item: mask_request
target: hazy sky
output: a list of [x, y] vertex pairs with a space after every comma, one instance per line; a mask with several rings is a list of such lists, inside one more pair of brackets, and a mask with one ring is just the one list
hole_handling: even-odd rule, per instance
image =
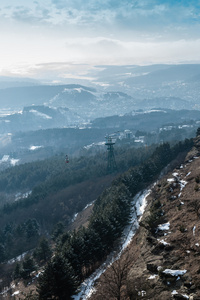
[[179, 1], [173, 0], [169, 1], [143, 0], [49, 0], [34, 1], [28, 0], [0, 0], [0, 24], [1, 28], [0, 35], [0, 75], [46, 76], [51, 71], [57, 73], [64, 77], [86, 74], [90, 65], [111, 64], [138, 64], [200, 62], [200, 1]]

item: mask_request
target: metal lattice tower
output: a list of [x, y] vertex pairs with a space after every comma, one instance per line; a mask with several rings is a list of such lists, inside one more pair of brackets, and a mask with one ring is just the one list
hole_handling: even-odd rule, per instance
[[111, 139], [113, 138], [109, 136], [105, 138], [107, 139], [105, 140], [107, 140], [105, 144], [107, 147], [108, 154], [107, 159], [107, 172], [110, 173], [111, 173], [117, 170], [117, 167], [114, 154], [114, 149], [113, 145], [116, 143]]

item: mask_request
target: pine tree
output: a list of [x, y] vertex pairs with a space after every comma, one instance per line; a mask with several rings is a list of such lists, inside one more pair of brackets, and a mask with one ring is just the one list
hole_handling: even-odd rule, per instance
[[4, 245], [2, 244], [0, 244], [0, 263], [4, 262], [5, 258], [6, 258], [6, 254]]
[[14, 279], [20, 278], [21, 276], [21, 265], [18, 261], [15, 266], [15, 268], [13, 274]]
[[200, 128], [199, 126], [196, 132], [196, 137], [200, 135]]
[[35, 256], [33, 257], [39, 261], [42, 261], [46, 262], [51, 256], [52, 252], [47, 239], [46, 238], [42, 238], [40, 241], [39, 245], [34, 252], [33, 256]]
[[22, 264], [22, 268], [21, 275], [23, 279], [26, 279], [30, 277], [31, 271], [32, 273], [35, 269], [35, 265], [33, 260], [32, 257], [28, 256], [26, 256], [26, 257]]
[[40, 300], [52, 299], [65, 300], [72, 299], [72, 295], [74, 295], [78, 286], [77, 280], [74, 274], [73, 269], [68, 261], [64, 257], [64, 256], [60, 254], [56, 254], [52, 260], [46, 266], [43, 273], [40, 276], [38, 280], [38, 291]]

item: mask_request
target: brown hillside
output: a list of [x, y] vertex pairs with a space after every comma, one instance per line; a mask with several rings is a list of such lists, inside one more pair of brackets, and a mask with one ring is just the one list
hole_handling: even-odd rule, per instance
[[[148, 204], [140, 224], [141, 226], [132, 241], [129, 248], [119, 261], [114, 264], [100, 279], [97, 285], [97, 291], [90, 299], [94, 300], [109, 299], [156, 299], [154, 300], [185, 299], [196, 300], [200, 299], [200, 160], [199, 153], [200, 139], [196, 139], [196, 145], [188, 155], [182, 165], [177, 166], [171, 173], [164, 177], [157, 183], [148, 198]], [[166, 224], [164, 231], [160, 224]]]

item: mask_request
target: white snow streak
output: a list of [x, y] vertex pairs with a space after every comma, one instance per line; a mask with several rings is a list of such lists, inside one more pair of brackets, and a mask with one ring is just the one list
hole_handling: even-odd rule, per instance
[[131, 212], [131, 219], [130, 223], [124, 230], [121, 240], [121, 246], [117, 254], [112, 253], [108, 256], [106, 261], [87, 279], [81, 284], [79, 294], [73, 296], [73, 300], [85, 300], [89, 298], [95, 291], [94, 285], [96, 280], [105, 272], [108, 266], [113, 264], [117, 259], [119, 259], [124, 249], [129, 245], [139, 226], [138, 222], [141, 218], [146, 206], [146, 199], [149, 194], [150, 194], [151, 190], [152, 189], [147, 189], [142, 192], [139, 192], [133, 199], [132, 204], [133, 204]]
[[185, 177], [189, 176], [191, 173], [192, 172], [188, 172]]
[[179, 182], [180, 186], [180, 190], [181, 192], [186, 185], [187, 183], [187, 181], [181, 180]]
[[30, 110], [29, 112], [34, 114], [35, 115], [39, 117], [41, 117], [45, 119], [52, 119], [52, 117], [46, 114], [40, 112], [36, 110], [32, 110], [34, 109]]
[[193, 236], [195, 236], [196, 225], [195, 227], [194, 225], [193, 230]]

